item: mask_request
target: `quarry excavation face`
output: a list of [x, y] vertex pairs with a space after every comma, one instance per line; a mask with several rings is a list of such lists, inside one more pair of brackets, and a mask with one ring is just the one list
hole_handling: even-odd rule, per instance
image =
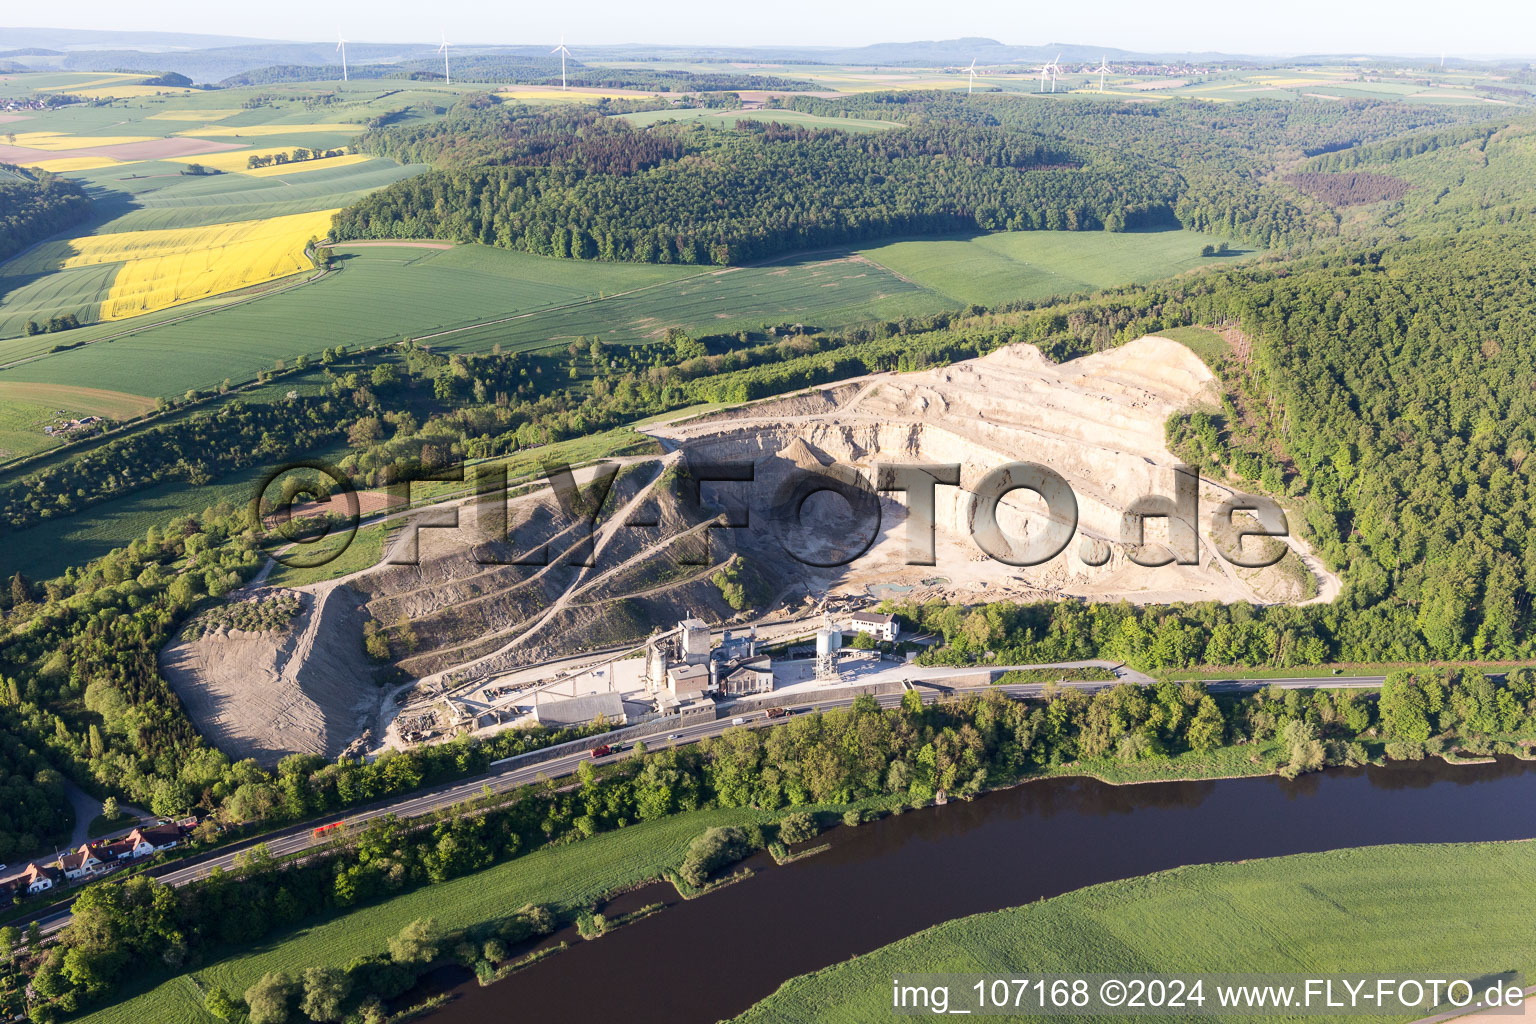
[[[751, 517], [762, 525], [739, 540], [744, 549], [763, 548], [765, 531], [804, 566], [834, 574], [826, 581], [840, 593], [873, 591], [958, 600], [1085, 598], [1098, 600], [1298, 602], [1332, 597], [1338, 586], [1299, 540], [1268, 541], [1271, 551], [1257, 551], [1253, 539], [1240, 543], [1220, 527], [1235, 492], [1217, 481], [1195, 479], [1166, 448], [1163, 424], [1175, 411], [1218, 401], [1217, 381], [1200, 359], [1177, 342], [1151, 337], [1057, 366], [1030, 345], [1012, 345], [981, 358], [919, 373], [882, 375], [649, 430], [695, 464], [753, 463]], [[806, 478], [820, 474], [847, 482], [814, 494]]]
[[[436, 506], [405, 516], [381, 563], [342, 579], [303, 587], [307, 610], [281, 632], [239, 637], [214, 633], [163, 650], [162, 666], [201, 729], [224, 748], [270, 763], [292, 750], [334, 756], [371, 729], [382, 736], [397, 712], [435, 705], [473, 681], [645, 640], [653, 624], [695, 617], [713, 626], [766, 617], [796, 621], [827, 605], [861, 609], [887, 597], [972, 604], [1005, 600], [1301, 602], [1332, 600], [1340, 585], [1296, 536], [1286, 536], [1278, 563], [1250, 569], [1222, 557], [1210, 516], [1233, 492], [1208, 478], [1180, 492], [1179, 460], [1166, 448], [1164, 423], [1174, 411], [1219, 402], [1215, 379], [1203, 363], [1179, 343], [1154, 337], [1058, 365], [1029, 345], [1012, 345], [984, 357], [917, 373], [883, 374], [646, 429], [665, 454], [620, 457], [595, 515], [590, 496], [601, 467], [575, 470], [579, 501], [548, 486], [519, 486], [499, 508], [467, 500], [451, 515]], [[391, 663], [377, 668], [363, 655], [364, 625], [370, 622], [390, 635]], [[850, 484], [852, 497], [805, 487], [804, 478], [831, 474]], [[1123, 537], [1125, 517], [1147, 503], [1143, 537]], [[751, 587], [753, 611], [727, 600], [727, 586]], [[931, 487], [913, 486], [918, 466], [945, 466]], [[1187, 500], [1198, 502], [1198, 517], [1157, 515]], [[408, 693], [373, 678], [379, 672], [413, 681]], [[1033, 463], [1055, 481], [1022, 477], [1018, 463]], [[701, 479], [705, 465], [736, 467], [715, 480]], [[1068, 492], [1076, 522], [1062, 512]]]

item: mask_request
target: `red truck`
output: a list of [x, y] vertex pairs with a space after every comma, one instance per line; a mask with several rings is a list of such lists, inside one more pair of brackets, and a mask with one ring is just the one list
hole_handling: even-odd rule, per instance
[[610, 746], [606, 745], [601, 745], [591, 749], [590, 754], [591, 758], [600, 758], [609, 755], [612, 751]]
[[315, 828], [313, 832], [314, 837], [326, 837], [341, 830], [343, 826], [344, 822], [337, 822]]

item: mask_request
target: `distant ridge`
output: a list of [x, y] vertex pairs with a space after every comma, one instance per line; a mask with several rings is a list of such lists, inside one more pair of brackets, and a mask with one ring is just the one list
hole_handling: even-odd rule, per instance
[[[956, 39], [877, 43], [861, 46], [682, 46], [647, 44], [581, 45], [576, 57], [590, 61], [662, 61], [829, 64], [868, 67], [960, 67], [976, 61], [978, 65], [1037, 65], [1058, 56], [1067, 64], [1096, 63], [1104, 56], [1113, 62], [1226, 64], [1295, 63], [1385, 62], [1412, 65], [1428, 62], [1426, 57], [1347, 54], [1268, 57], [1217, 52], [1141, 52], [1085, 43], [1006, 44], [990, 37], [965, 37]], [[200, 83], [216, 83], [260, 69], [288, 66], [326, 68], [335, 60], [333, 41], [302, 42], [150, 31], [0, 28], [0, 47], [11, 47], [8, 57], [26, 56], [32, 69], [98, 71], [145, 66], [186, 75]], [[373, 43], [348, 41], [348, 56], [354, 68], [389, 64], [391, 72], [415, 70], [413, 62], [435, 60], [436, 43], [425, 39], [420, 42]], [[514, 45], [462, 45], [456, 54], [535, 58], [547, 55], [548, 44], [521, 43]], [[1448, 62], [1464, 68], [1496, 62], [1456, 59]], [[374, 70], [373, 78], [390, 72]]]

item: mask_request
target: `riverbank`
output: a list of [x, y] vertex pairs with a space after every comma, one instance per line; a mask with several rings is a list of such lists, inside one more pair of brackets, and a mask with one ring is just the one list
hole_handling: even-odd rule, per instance
[[[680, 863], [689, 841], [711, 826], [770, 824], [788, 812], [717, 807], [638, 824], [573, 843], [544, 848], [469, 876], [424, 888], [320, 922], [314, 922], [191, 973], [169, 979], [78, 1019], [86, 1024], [135, 1024], [142, 1020], [201, 1019], [202, 993], [218, 987], [237, 994], [273, 970], [297, 973], [318, 963], [341, 967], [356, 957], [382, 952], [389, 938], [414, 919], [431, 916], [447, 931], [482, 923], [528, 903], [546, 904], [564, 917], [617, 894], [657, 880]], [[1089, 778], [1115, 785], [1273, 774], [1280, 764], [1281, 748], [1276, 744], [1227, 746], [1204, 754], [1187, 754], [1126, 764], [1109, 759], [1074, 764], [993, 787], [991, 793], [1053, 778]], [[885, 795], [847, 805], [814, 807], [829, 823], [855, 807], [870, 817], [907, 809], [901, 797]]]
[[[572, 843], [547, 847], [469, 876], [424, 888], [303, 927], [191, 973], [168, 980], [80, 1019], [97, 1024], [128, 1024], [148, 1019], [201, 1019], [202, 993], [216, 987], [239, 993], [270, 971], [296, 972], [316, 964], [341, 966], [360, 956], [379, 953], [401, 928], [420, 917], [432, 917], [448, 932], [489, 921], [529, 902], [548, 906], [564, 919], [601, 904], [615, 894], [645, 885], [681, 862], [688, 843], [704, 829], [719, 825], [759, 825], [773, 823], [786, 812], [743, 809], [708, 809], [632, 826]], [[1281, 757], [1278, 745], [1229, 746], [1207, 754], [1122, 765], [1092, 763], [1059, 768], [1055, 778], [1036, 775], [980, 800], [913, 812], [903, 823], [922, 817], [951, 828], [970, 828], [981, 807], [1001, 794], [1005, 801], [1050, 802], [1055, 791], [1079, 789], [1109, 773], [1126, 796], [1109, 798], [1118, 811], [1149, 799], [1160, 806], [1173, 786], [1196, 787], [1176, 801], [1203, 800], [1217, 782], [1176, 773], [1201, 770], [1230, 776], [1272, 774]], [[891, 810], [898, 801], [886, 796], [857, 804], [869, 815]], [[823, 834], [835, 840], [881, 827], [880, 822]], [[1177, 780], [1160, 786], [1148, 785], [1159, 770]], [[822, 807], [823, 821], [830, 821], [846, 807]], [[1432, 774], [1472, 770], [1422, 766]], [[713, 894], [696, 903], [707, 904], [722, 897]], [[659, 916], [663, 919], [679, 912], [674, 906]], [[1314, 787], [1319, 776], [1306, 777]]]
[[[860, 1024], [890, 1015], [891, 978], [904, 973], [1231, 973], [1254, 972], [1337, 974], [1394, 972], [1439, 976], [1536, 970], [1536, 898], [1528, 883], [1536, 873], [1536, 841], [1370, 847], [1241, 862], [1181, 867], [1134, 879], [1103, 883], [1037, 903], [950, 921], [843, 963], [794, 979], [735, 1020], [739, 1024]], [[1169, 1015], [1137, 1018], [1147, 1022], [1182, 1019]]]

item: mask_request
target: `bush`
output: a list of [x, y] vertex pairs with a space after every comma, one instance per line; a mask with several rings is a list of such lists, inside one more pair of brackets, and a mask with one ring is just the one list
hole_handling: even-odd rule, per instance
[[743, 829], [732, 826], [710, 828], [691, 842], [679, 871], [679, 875], [687, 884], [697, 887], [704, 885], [711, 873], [722, 867], [740, 861], [752, 851], [748, 835]]
[[403, 964], [420, 964], [427, 963], [435, 959], [438, 951], [436, 922], [431, 918], [415, 920], [403, 928], [399, 934], [389, 939], [388, 944], [390, 956], [395, 962]]
[[245, 991], [245, 1000], [248, 1005], [250, 1024], [285, 1024], [289, 1019], [291, 1001], [298, 991], [298, 984], [284, 972], [272, 972]]
[[843, 814], [842, 819], [843, 825], [851, 827], [860, 825], [863, 821], [863, 815], [861, 811], [856, 809], [850, 809]]
[[786, 843], [792, 844], [806, 841], [818, 835], [820, 830], [815, 816], [809, 812], [795, 812], [782, 819], [779, 824], [779, 836]]

